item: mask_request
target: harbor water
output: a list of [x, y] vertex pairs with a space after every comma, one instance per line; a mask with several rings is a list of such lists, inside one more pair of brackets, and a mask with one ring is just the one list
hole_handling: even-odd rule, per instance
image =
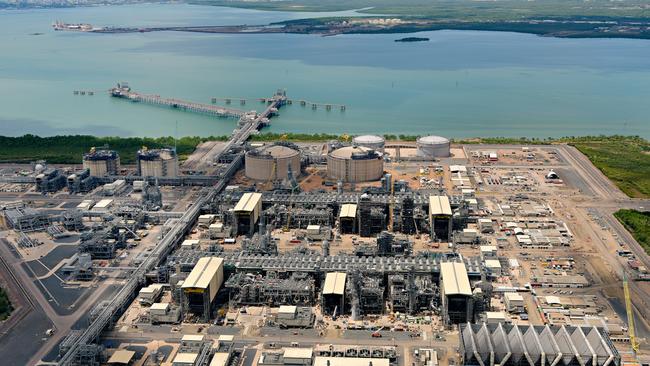
[[[259, 24], [306, 17], [355, 14], [351, 12], [318, 14], [273, 12], [176, 4], [134, 5], [60, 9], [0, 10], [0, 135], [15, 135], [29, 133], [41, 135], [80, 134], [130, 136], [152, 136], [173, 135], [178, 122], [178, 135], [228, 135], [237, 124], [234, 119], [222, 119], [109, 98], [107, 90], [117, 82], [126, 81], [139, 92], [208, 103], [214, 97], [234, 97], [232, 108], [263, 110], [262, 105], [252, 99], [240, 107], [238, 98], [268, 98], [280, 87], [293, 99], [347, 105], [346, 111], [305, 108], [296, 103], [282, 109], [268, 132], [434, 134], [452, 137], [498, 136], [552, 137], [594, 134], [640, 135], [650, 139], [650, 41], [626, 39], [563, 39], [504, 32], [456, 31], [421, 32], [415, 35], [430, 38], [429, 42], [402, 43], [393, 41], [404, 36], [395, 34], [322, 36], [281, 34], [209, 34], [170, 32], [118, 34], [94, 34], [51, 30], [54, 21], [91, 23], [96, 26], [155, 26]], [[94, 91], [94, 95], [74, 95], [73, 90]]]

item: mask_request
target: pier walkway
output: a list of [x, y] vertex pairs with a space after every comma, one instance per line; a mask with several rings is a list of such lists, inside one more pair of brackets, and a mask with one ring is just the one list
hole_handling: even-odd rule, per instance
[[132, 91], [127, 85], [121, 85], [119, 83], [117, 87], [110, 89], [110, 93], [114, 97], [122, 98], [137, 102], [169, 107], [175, 109], [221, 117], [241, 118], [246, 112], [240, 110], [218, 106], [192, 102], [171, 98], [165, 98], [158, 95], [143, 94]]

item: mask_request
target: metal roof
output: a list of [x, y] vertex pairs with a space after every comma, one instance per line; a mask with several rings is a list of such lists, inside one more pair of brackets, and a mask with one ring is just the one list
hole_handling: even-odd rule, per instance
[[568, 366], [572, 365], [591, 366], [612, 366], [620, 364], [621, 358], [605, 331], [592, 327], [554, 326], [534, 326], [498, 324], [491, 325], [485, 324], [464, 324], [460, 326], [460, 352], [468, 363], [484, 366], [493, 366], [505, 364], [547, 365]]
[[194, 342], [198, 342], [203, 341], [204, 337], [203, 335], [197, 334], [187, 334], [182, 336], [182, 341]]
[[[363, 155], [369, 154], [372, 149], [362, 146], [346, 146], [331, 152], [330, 156], [341, 159], [351, 159], [354, 155], [358, 154]], [[368, 157], [377, 159], [382, 158], [378, 153]]]
[[279, 307], [278, 313], [293, 314], [295, 314], [297, 310], [297, 307], [295, 306], [287, 305], [283, 305]]
[[108, 361], [108, 364], [128, 364], [131, 360], [134, 357], [135, 353], [134, 351], [124, 350], [116, 350], [113, 354]]
[[339, 216], [341, 218], [354, 218], [356, 217], [357, 205], [355, 204], [343, 204], [340, 211]]
[[104, 199], [102, 200], [101, 200], [93, 207], [98, 208], [105, 208], [109, 206], [113, 203], [113, 200], [111, 199]]
[[289, 147], [280, 145], [271, 145], [263, 147], [258, 150], [260, 155], [269, 155], [275, 158], [285, 158], [297, 156], [301, 153]]
[[187, 363], [190, 364], [194, 364], [199, 354], [195, 353], [177, 353], [173, 361], [173, 364], [178, 364], [176, 363], [183, 364]]
[[433, 216], [434, 215], [447, 215], [451, 216], [452, 214], [451, 208], [448, 196], [433, 196], [433, 195], [429, 197], [429, 215]]
[[442, 286], [443, 286], [445, 295], [464, 295], [471, 296], [472, 293], [467, 272], [464, 263], [456, 262], [443, 262], [440, 264], [441, 270], [441, 274]]
[[368, 366], [372, 364], [372, 366], [390, 366], [390, 361], [386, 358], [373, 358], [351, 357], [315, 357], [313, 366]]
[[216, 275], [219, 268], [223, 266], [223, 259], [218, 257], [204, 257], [199, 259], [197, 263], [192, 270], [189, 275], [185, 280], [181, 288], [196, 288], [207, 289], [211, 281]]
[[416, 142], [420, 144], [438, 145], [443, 144], [449, 144], [450, 140], [444, 137], [432, 135], [428, 136], [419, 137]]
[[343, 295], [345, 289], [345, 285], [347, 274], [342, 272], [331, 272], [327, 273], [325, 281], [323, 288], [323, 294], [328, 294]]
[[169, 307], [169, 303], [155, 303], [151, 305], [150, 310], [161, 310], [166, 311]]
[[235, 206], [234, 211], [253, 212], [258, 204], [261, 203], [262, 195], [261, 193], [257, 193], [247, 192], [241, 198]]
[[283, 349], [284, 351], [283, 355], [284, 359], [290, 358], [307, 359], [311, 359], [313, 354], [313, 349], [311, 348], [304, 348], [288, 347]]
[[230, 354], [226, 352], [218, 352], [216, 353], [215, 353], [210, 363], [210, 366], [224, 366], [226, 365], [229, 358]]
[[383, 137], [376, 135], [362, 135], [353, 138], [353, 143], [360, 144], [358, 145], [369, 144], [381, 144], [385, 143], [385, 139]]

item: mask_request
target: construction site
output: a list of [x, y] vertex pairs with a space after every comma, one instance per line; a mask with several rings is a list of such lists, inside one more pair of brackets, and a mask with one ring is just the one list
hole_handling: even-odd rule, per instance
[[[574, 148], [566, 145], [455, 145], [442, 136], [424, 136], [414, 142], [386, 141], [380, 136], [368, 135], [314, 143], [296, 143], [285, 140], [264, 143], [250, 142], [247, 137], [287, 102], [286, 93], [278, 92], [264, 104], [272, 106], [262, 115], [211, 108], [212, 112], [240, 118], [230, 142], [208, 142], [182, 163], [172, 148], [138, 150], [135, 165], [120, 164], [119, 154], [107, 148], [89, 150], [75, 166], [60, 166], [39, 162], [16, 170], [2, 169], [2, 251], [5, 268], [25, 290], [35, 312], [42, 311], [49, 320], [42, 323], [42, 342], [34, 348], [29, 362], [64, 365], [119, 365], [228, 366], [272, 365], [335, 366], [459, 365], [476, 366], [511, 365], [615, 366], [648, 364], [649, 360], [650, 259], [611, 214], [617, 208], [642, 206], [647, 203], [628, 199]], [[118, 97], [139, 98], [132, 90], [121, 87]], [[184, 173], [189, 170], [207, 172], [202, 175]]]

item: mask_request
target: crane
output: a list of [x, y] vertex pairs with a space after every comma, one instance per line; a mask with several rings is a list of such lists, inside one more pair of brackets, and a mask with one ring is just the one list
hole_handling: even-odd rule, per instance
[[627, 315], [628, 327], [628, 331], [630, 342], [632, 348], [635, 353], [639, 351], [639, 345], [636, 339], [635, 333], [634, 322], [634, 313], [632, 305], [627, 276], [623, 271], [623, 285], [625, 301]]

